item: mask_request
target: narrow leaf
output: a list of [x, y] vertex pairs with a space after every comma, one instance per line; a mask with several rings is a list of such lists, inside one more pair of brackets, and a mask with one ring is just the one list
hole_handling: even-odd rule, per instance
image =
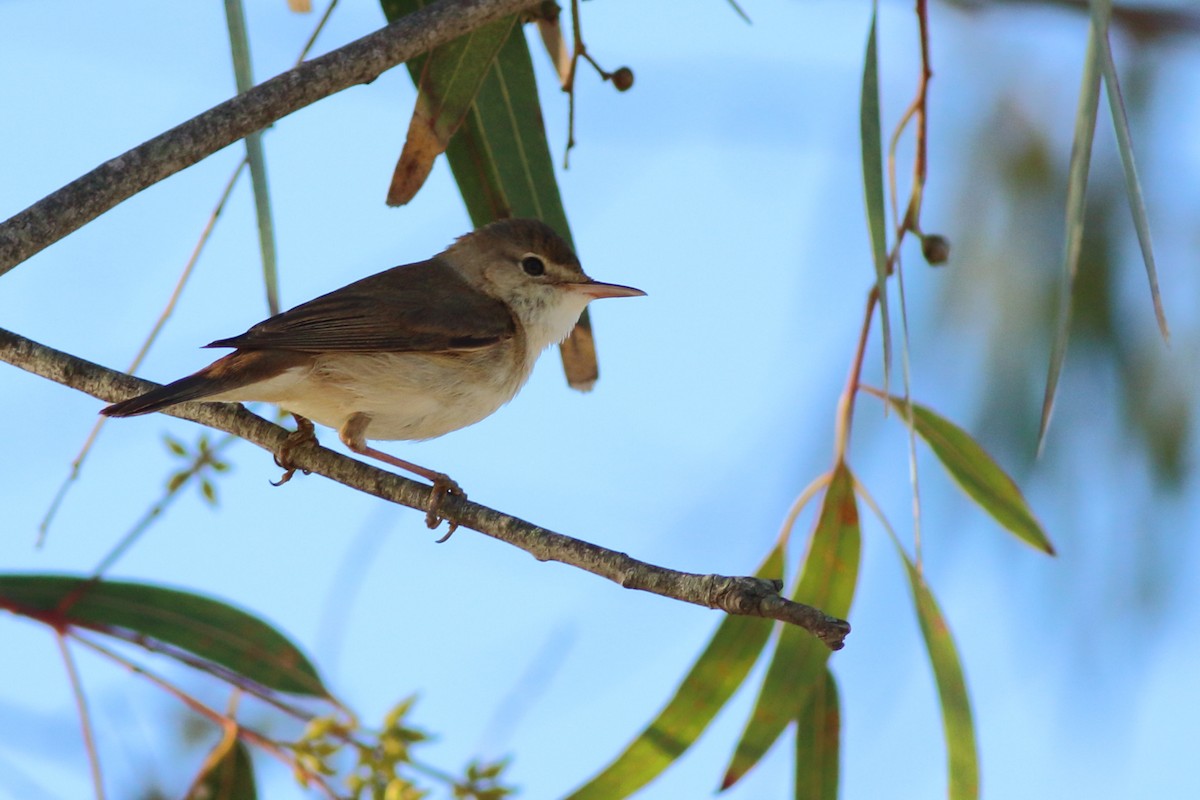
[[494, 22], [434, 50], [425, 60], [418, 83], [418, 97], [403, 150], [396, 167], [386, 200], [389, 205], [403, 205], [412, 199], [428, 177], [437, 156], [444, 152], [453, 134], [458, 130], [474, 103], [477, 93], [501, 47], [511, 34], [516, 21], [515, 15]]
[[751, 19], [748, 15], [736, 0], [728, 0], [729, 4], [737, 15], [742, 18], [743, 21], [748, 24], [753, 24]]
[[222, 739], [206, 761], [192, 786], [185, 796], [186, 800], [254, 800], [258, 797], [252, 759], [246, 746], [235, 737]]
[[881, 126], [877, 54], [877, 20], [878, 4], [876, 0], [873, 7], [863, 71], [860, 112], [861, 148], [865, 202], [872, 254], [876, 277], [876, 286], [883, 337], [885, 391], [889, 383], [892, 347], [887, 289], [888, 267]]
[[[762, 619], [729, 615], [720, 624], [708, 645], [677, 689], [674, 696], [653, 722], [634, 739], [627, 749], [594, 778], [570, 795], [569, 800], [615, 800], [632, 794], [661, 773], [691, 746], [742, 683], [765, 646], [772, 628], [772, 624]], [[783, 547], [776, 545], [755, 574], [760, 577], [773, 578], [783, 574]]]
[[1095, 24], [1090, 27], [1080, 92], [1075, 119], [1075, 131], [1069, 166], [1066, 207], [1063, 284], [1055, 338], [1051, 354], [1038, 434], [1038, 452], [1042, 449], [1052, 414], [1059, 379], [1066, 354], [1070, 326], [1073, 289], [1082, 249], [1086, 204], [1086, 191], [1098, 106], [1100, 76], [1099, 39]]
[[[477, 93], [474, 106], [446, 149], [447, 158], [473, 223], [477, 227], [497, 219], [509, 217], [534, 217], [544, 220], [571, 244], [572, 238], [559, 191], [545, 131], [529, 49], [522, 31], [509, 35]], [[569, 386], [582, 391], [591, 390], [599, 375], [589, 313], [585, 310], [571, 335], [560, 348]], [[425, 6], [424, 0], [380, 0], [389, 22]], [[419, 83], [424, 62], [424, 56], [408, 63], [414, 83]]]
[[974, 800], [979, 793], [978, 755], [970, 703], [959, 657], [951, 634], [932, 593], [922, 576], [893, 535], [893, 541], [904, 562], [914, 600], [920, 626], [932, 666], [940, 700], [948, 756], [949, 800]]
[[[276, 248], [261, 130], [246, 136], [245, 142], [255, 204], [265, 288], [269, 312], [273, 315], [280, 313]], [[244, 93], [254, 86], [251, 66], [249, 44], [241, 0], [226, 0], [225, 5], [236, 84], [239, 93]]]
[[561, 24], [561, 18], [559, 14], [555, 14], [552, 18], [542, 15], [537, 18], [536, 23], [542, 41], [558, 76], [561, 87], [566, 91], [571, 80], [572, 52], [564, 37]]
[[198, 595], [141, 583], [91, 580], [72, 576], [25, 574], [0, 574], [0, 608], [56, 626], [79, 626], [122, 638], [153, 650], [178, 649], [229, 672], [276, 691], [323, 697], [329, 696], [316, 671], [305, 655], [276, 629], [252, 615], [221, 602]]
[[1022, 540], [1052, 556], [1056, 551], [1015, 482], [978, 443], [963, 429], [926, 407], [915, 403], [911, 404], [912, 418], [909, 414], [910, 405], [902, 398], [888, 395], [887, 400], [903, 419], [910, 421], [918, 435], [925, 440], [956, 483], [1001, 525]]
[[1122, 160], [1128, 200], [1148, 279], [1156, 319], [1163, 339], [1169, 341], [1169, 331], [1162, 304], [1150, 235], [1149, 222], [1135, 162], [1131, 133], [1108, 34], [1112, 0], [1091, 0], [1092, 27], [1100, 32], [1097, 38], [1103, 74], [1119, 151]]
[[[810, 693], [823, 685], [825, 666], [831, 651], [806, 632], [793, 626], [785, 626], [756, 703], [722, 781], [722, 789], [728, 788], [739, 780], [756, 764], [775, 742], [789, 723], [801, 714]], [[852, 475], [843, 462], [835, 467], [809, 545], [809, 549], [794, 595], [794, 600], [821, 608], [831, 615], [843, 618], [848, 616], [856, 585], [860, 556], [860, 528]]]
[[795, 800], [837, 800], [839, 779], [840, 740], [840, 714], [837, 684], [831, 671], [826, 667], [822, 680], [809, 693], [797, 719]]

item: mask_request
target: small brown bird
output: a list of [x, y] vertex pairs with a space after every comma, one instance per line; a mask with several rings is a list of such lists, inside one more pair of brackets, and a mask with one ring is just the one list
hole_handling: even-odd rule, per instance
[[187, 377], [101, 410], [111, 418], [144, 414], [187, 401], [271, 402], [296, 416], [298, 427], [275, 459], [287, 470], [280, 484], [294, 473], [289, 454], [304, 442], [315, 441], [311, 420], [336, 429], [342, 442], [353, 452], [377, 459], [428, 479], [434, 483], [427, 520], [432, 528], [438, 523], [437, 508], [446, 492], [463, 493], [450, 477], [368, 447], [366, 440], [426, 440], [474, 424], [511, 400], [525, 383], [540, 352], [569, 335], [586, 305], [595, 298], [643, 296], [639, 289], [594, 281], [583, 272], [571, 247], [546, 224], [530, 218], [495, 222], [459, 238], [452, 246], [429, 260], [392, 268], [329, 293], [259, 323], [241, 335], [215, 341], [206, 347], [230, 347], [236, 350]]

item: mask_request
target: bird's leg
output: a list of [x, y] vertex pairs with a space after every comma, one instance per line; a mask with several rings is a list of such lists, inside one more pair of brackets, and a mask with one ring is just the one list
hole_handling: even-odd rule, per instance
[[[317, 444], [314, 426], [310, 420], [297, 414], [292, 414], [297, 424], [297, 429], [290, 433], [274, 457], [275, 463], [280, 467], [286, 470], [282, 477], [276, 482], [270, 482], [275, 486], [280, 486], [290, 480], [298, 468], [292, 461], [292, 456], [296, 449], [311, 444]], [[304, 474], [310, 474], [310, 470], [304, 469]]]
[[[426, 522], [430, 529], [436, 529], [443, 519], [437, 513], [446, 494], [457, 494], [465, 499], [466, 494], [457, 483], [447, 475], [398, 458], [366, 445], [365, 431], [370, 421], [370, 416], [363, 412], [358, 412], [350, 417], [339, 431], [340, 440], [353, 452], [376, 459], [422, 477], [432, 482], [433, 486], [427, 511]], [[445, 542], [458, 526], [453, 520], [449, 520], [449, 530], [438, 542]]]

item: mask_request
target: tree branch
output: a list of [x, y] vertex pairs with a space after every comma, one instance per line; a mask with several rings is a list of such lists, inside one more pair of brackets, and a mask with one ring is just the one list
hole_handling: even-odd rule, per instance
[[[543, 528], [452, 494], [442, 501], [438, 514], [455, 523], [520, 548], [541, 561], [556, 561], [604, 577], [626, 588], [637, 589], [734, 614], [769, 618], [801, 626], [834, 650], [840, 649], [850, 628], [847, 622], [828, 616], [818, 609], [781, 597], [782, 582], [756, 578], [685, 573], [642, 562], [627, 555]], [[111, 403], [151, 389], [156, 385], [106, 368], [0, 329], [0, 360]], [[296, 466], [389, 501], [424, 511], [429, 498], [429, 487], [321, 447], [304, 447], [293, 453]], [[242, 437], [274, 454], [290, 432], [236, 405], [215, 403], [185, 403], [162, 412]]]
[[0, 275], [142, 190], [225, 147], [322, 98], [355, 85], [369, 83], [386, 70], [501, 17], [534, 5], [538, 0], [440, 0], [354, 42], [283, 73], [110, 160], [0, 224]]

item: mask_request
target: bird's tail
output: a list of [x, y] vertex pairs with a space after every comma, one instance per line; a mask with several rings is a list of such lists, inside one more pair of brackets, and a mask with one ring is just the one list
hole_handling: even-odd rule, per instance
[[154, 412], [180, 403], [222, 396], [218, 399], [236, 401], [267, 398], [242, 395], [238, 390], [275, 378], [290, 369], [311, 364], [313, 356], [303, 352], [238, 350], [225, 356], [193, 374], [135, 397], [110, 405], [102, 410], [101, 414], [111, 417], [126, 417]]
[[209, 377], [202, 371], [149, 391], [144, 394], [107, 406], [99, 413], [111, 417], [129, 417], [154, 412], [179, 403], [201, 399], [235, 387]]

